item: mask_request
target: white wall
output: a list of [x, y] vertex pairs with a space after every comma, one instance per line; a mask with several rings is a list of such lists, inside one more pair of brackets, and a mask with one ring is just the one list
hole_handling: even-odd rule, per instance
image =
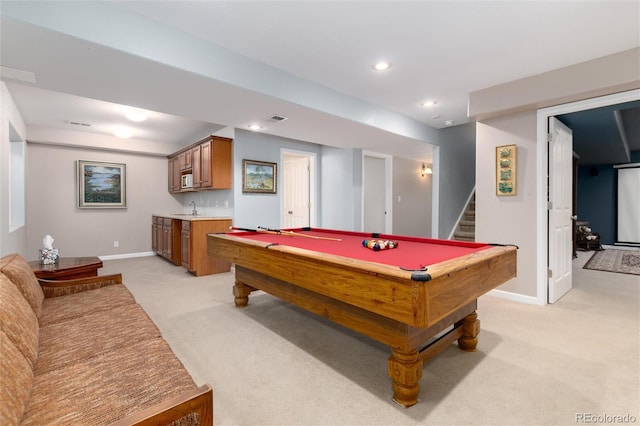
[[25, 226], [15, 229], [10, 229], [10, 207], [9, 203], [10, 197], [10, 175], [11, 171], [10, 162], [10, 125], [16, 133], [19, 139], [23, 141], [23, 152], [25, 152], [25, 161], [28, 157], [26, 147], [26, 126], [4, 82], [0, 82], [0, 100], [1, 104], [0, 125], [0, 256], [12, 253], [19, 253], [23, 255], [27, 254], [27, 227]]
[[438, 173], [439, 191], [439, 202], [438, 235], [433, 236], [439, 238], [448, 238], [456, 228], [457, 220], [463, 211], [476, 183], [476, 172], [475, 168], [476, 154], [475, 150], [476, 138], [476, 132], [475, 123], [467, 123], [467, 124], [441, 129], [438, 134], [440, 138], [438, 167], [433, 172]]
[[357, 231], [361, 230], [362, 224], [361, 215], [362, 193], [363, 189], [362, 182], [362, 150], [342, 149], [324, 146], [321, 155], [321, 173], [322, 177], [321, 194], [321, 221], [320, 226], [324, 228]]
[[393, 158], [393, 234], [398, 235], [407, 235], [425, 237], [431, 237], [432, 211], [432, 189], [433, 175], [419, 176], [422, 163], [418, 161], [399, 158]]
[[[519, 275], [499, 288], [501, 290], [532, 297], [536, 297], [536, 261], [537, 256], [536, 201], [537, 192], [536, 155], [536, 111], [531, 111], [477, 123], [476, 170], [476, 241], [506, 244], [514, 244], [519, 245], [517, 271]], [[497, 196], [495, 188], [495, 146], [517, 144], [517, 196]]]
[[[254, 229], [259, 226], [272, 228], [276, 229], [280, 227], [281, 219], [280, 215], [282, 187], [282, 179], [280, 159], [282, 148], [320, 154], [320, 145], [245, 130], [235, 129], [233, 168], [234, 172], [233, 185], [233, 226]], [[244, 159], [277, 163], [277, 194], [242, 193], [242, 163]]]
[[[26, 259], [31, 260], [37, 259], [43, 236], [49, 234], [55, 238], [54, 247], [59, 248], [62, 256], [95, 256], [142, 253], [151, 252], [151, 217], [154, 212], [171, 213], [183, 211], [180, 196], [172, 196], [167, 189], [168, 170], [166, 157], [154, 156], [71, 147], [28, 143], [27, 185], [27, 222], [28, 226]], [[76, 160], [126, 163], [126, 192], [127, 209], [78, 209], [77, 204]], [[119, 248], [113, 246], [113, 241], [119, 241]]]
[[[538, 141], [546, 141], [545, 129], [538, 130], [537, 112], [540, 107], [578, 101], [640, 87], [640, 48], [627, 51], [531, 77], [526, 78], [469, 94], [469, 112], [479, 118], [477, 125], [476, 196], [476, 239], [489, 242], [513, 243], [518, 245], [518, 276], [500, 287], [504, 296], [531, 303], [546, 303], [547, 261], [546, 235], [547, 231], [547, 213], [538, 208], [536, 191], [546, 194], [546, 149], [538, 149]], [[494, 188], [495, 172], [495, 145], [518, 144], [518, 195], [511, 197], [496, 197]], [[563, 90], [552, 90], [560, 86]]]

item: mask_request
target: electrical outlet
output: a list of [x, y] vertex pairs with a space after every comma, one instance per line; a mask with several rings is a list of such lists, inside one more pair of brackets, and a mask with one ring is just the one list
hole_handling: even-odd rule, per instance
[[114, 241], [113, 244], [114, 247], [117, 248], [119, 247], [119, 241]]

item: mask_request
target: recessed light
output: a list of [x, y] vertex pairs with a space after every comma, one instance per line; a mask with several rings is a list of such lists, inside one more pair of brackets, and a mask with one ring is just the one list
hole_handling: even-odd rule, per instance
[[146, 111], [140, 110], [128, 110], [125, 115], [128, 119], [135, 122], [140, 122], [145, 121], [148, 117], [148, 115]]
[[431, 107], [436, 105], [437, 103], [437, 101], [433, 100], [429, 100], [421, 103], [421, 106], [424, 107]]
[[445, 125], [448, 126], [452, 126], [454, 123], [454, 121], [452, 120], [447, 120], [446, 122], [445, 120]]
[[114, 129], [114, 135], [119, 138], [125, 139], [130, 138], [133, 134], [131, 130], [127, 128], [121, 127]]
[[380, 61], [373, 65], [373, 69], [377, 71], [384, 71], [389, 69], [390, 67], [391, 69], [391, 63], [387, 61]]
[[250, 128], [248, 129], [254, 131], [258, 131], [262, 129], [262, 126], [261, 126], [257, 124], [251, 124], [246, 127]]

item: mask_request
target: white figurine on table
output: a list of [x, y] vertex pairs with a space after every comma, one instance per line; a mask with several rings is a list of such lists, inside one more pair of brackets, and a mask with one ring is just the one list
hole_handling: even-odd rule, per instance
[[40, 249], [40, 260], [41, 264], [54, 264], [58, 262], [59, 258], [59, 250], [54, 248], [53, 247], [54, 238], [50, 235], [46, 235], [43, 239], [43, 249]]

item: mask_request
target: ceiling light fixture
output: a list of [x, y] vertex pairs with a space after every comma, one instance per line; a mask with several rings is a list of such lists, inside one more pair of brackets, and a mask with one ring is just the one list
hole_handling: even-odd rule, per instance
[[127, 128], [121, 127], [115, 129], [113, 133], [116, 137], [124, 139], [130, 138], [133, 134], [131, 130]]
[[148, 117], [148, 115], [146, 111], [140, 110], [130, 110], [126, 112], [125, 116], [130, 120], [136, 122], [140, 122], [145, 121]]
[[380, 61], [373, 65], [373, 69], [377, 71], [383, 71], [387, 70], [391, 68], [391, 63], [387, 61]]
[[262, 129], [262, 126], [261, 126], [257, 124], [249, 124], [247, 127], [252, 131], [258, 131]]
[[448, 126], [452, 126], [454, 123], [454, 121], [452, 120], [447, 120], [446, 122], [445, 120], [445, 125]]
[[435, 106], [437, 103], [437, 101], [433, 100], [429, 100], [421, 103], [421, 106], [426, 108], [429, 107]]

